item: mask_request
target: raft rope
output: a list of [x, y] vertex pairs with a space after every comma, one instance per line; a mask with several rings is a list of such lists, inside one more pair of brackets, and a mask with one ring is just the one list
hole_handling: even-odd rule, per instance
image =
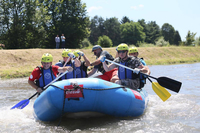
[[66, 97], [65, 92], [66, 94], [66, 90], [64, 90], [64, 94], [63, 105], [61, 114], [59, 122], [57, 126], [60, 126], [62, 119], [62, 118], [64, 114], [65, 101]]
[[55, 85], [54, 86], [53, 84], [49, 86], [53, 86], [59, 89], [69, 91], [73, 91], [79, 89], [93, 90], [97, 91], [108, 90], [114, 89], [123, 88], [124, 91], [127, 91], [126, 87], [124, 86], [115, 87], [111, 88], [103, 88], [99, 89], [87, 88], [81, 87], [77, 85], [72, 86], [75, 88], [71, 89], [64, 89]]

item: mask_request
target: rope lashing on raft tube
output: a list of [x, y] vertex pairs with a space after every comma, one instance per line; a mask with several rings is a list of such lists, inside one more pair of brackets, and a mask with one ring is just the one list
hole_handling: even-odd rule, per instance
[[[64, 89], [55, 85], [51, 85], [49, 86], [53, 86], [59, 89], [69, 91], [74, 91], [78, 89], [82, 89], [91, 90], [100, 91], [105, 90], [116, 89], [121, 88], [125, 91], [127, 91], [126, 87], [127, 88], [128, 87], [122, 86], [110, 88], [103, 88], [99, 89], [87, 88], [81, 87], [78, 85], [74, 85], [74, 88], [72, 89]], [[137, 89], [137, 91], [140, 91], [142, 89]]]

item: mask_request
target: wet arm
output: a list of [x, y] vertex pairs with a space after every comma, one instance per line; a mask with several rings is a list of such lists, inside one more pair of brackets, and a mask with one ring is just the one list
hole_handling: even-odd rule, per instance
[[38, 86], [36, 85], [34, 81], [28, 80], [28, 84], [33, 87], [33, 88], [37, 90]]
[[137, 68], [139, 68], [141, 72], [146, 74], [150, 75], [150, 68], [149, 70], [148, 66], [141, 65]]
[[75, 61], [75, 65], [76, 67], [80, 67], [81, 66], [81, 62], [76, 58], [73, 60]]
[[101, 63], [100, 58], [101, 60], [101, 55], [97, 60], [91, 63], [91, 66], [96, 66], [100, 64]]
[[88, 77], [94, 74], [97, 70], [98, 69], [94, 68], [86, 74], [88, 74]]
[[115, 68], [115, 65], [113, 64], [107, 65], [105, 61], [101, 64], [103, 64], [103, 67], [106, 72], [111, 70]]
[[66, 71], [73, 71], [73, 68], [71, 66], [67, 66], [65, 67], [59, 67], [58, 70], [59, 73], [64, 73]]
[[90, 66], [90, 62], [86, 56], [84, 55], [83, 54], [84, 61], [85, 59], [85, 64], [83, 65], [87, 66]]

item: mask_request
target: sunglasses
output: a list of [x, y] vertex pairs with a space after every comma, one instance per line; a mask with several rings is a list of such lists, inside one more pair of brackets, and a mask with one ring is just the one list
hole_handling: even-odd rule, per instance
[[127, 51], [124, 50], [120, 50], [122, 51], [118, 51], [118, 53], [125, 53]]

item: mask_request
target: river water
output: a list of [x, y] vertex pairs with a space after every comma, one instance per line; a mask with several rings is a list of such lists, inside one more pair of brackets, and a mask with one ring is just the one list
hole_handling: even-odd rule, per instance
[[30, 87], [27, 82], [28, 78], [24, 78], [7, 80], [0, 80], [0, 133], [14, 133], [12, 132], [21, 133], [36, 133], [34, 132], [43, 133], [67, 132], [78, 133], [90, 133], [94, 132], [103, 133], [149, 133], [191, 133], [200, 133], [200, 83], [199, 85], [200, 77], [200, 63], [196, 63], [194, 64], [167, 65], [149, 66], [151, 71], [151, 75], [158, 78], [159, 77], [165, 76], [182, 82], [182, 87], [179, 93], [171, 92], [173, 91], [168, 90], [172, 96], [168, 100], [164, 102], [156, 95], [151, 86], [151, 83], [147, 81], [147, 83], [144, 89], [146, 89], [149, 95], [149, 103], [147, 108], [145, 112], [142, 116], [135, 118], [119, 118], [108, 116], [88, 117], [90, 118], [82, 117], [78, 118], [76, 117], [64, 118], [63, 117], [59, 127], [58, 125], [59, 121], [49, 122], [42, 122], [34, 120], [33, 111], [33, 104], [36, 97], [30, 100], [30, 103], [22, 110], [18, 109], [10, 110], [10, 108], [22, 100], [27, 99], [35, 93], [35, 90]]

